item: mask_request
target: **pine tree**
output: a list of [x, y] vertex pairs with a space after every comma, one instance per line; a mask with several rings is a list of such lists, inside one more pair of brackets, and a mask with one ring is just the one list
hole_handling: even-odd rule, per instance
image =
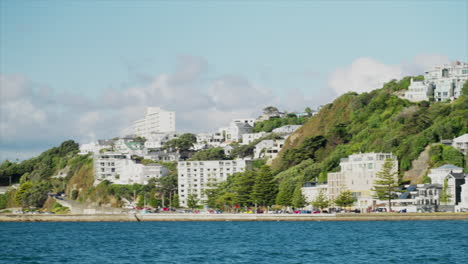
[[197, 205], [199, 201], [197, 198], [197, 196], [193, 194], [189, 194], [191, 195], [188, 195], [187, 204], [188, 207], [192, 209], [195, 209], [193, 208], [197, 207]]
[[244, 206], [248, 206], [252, 205], [252, 200], [251, 193], [252, 195], [253, 186], [255, 182], [256, 175], [254, 171], [249, 170], [243, 173], [239, 173], [235, 178], [232, 190], [235, 192], [236, 196], [235, 197], [235, 203], [243, 207]]
[[277, 187], [272, 174], [270, 167], [264, 164], [257, 173], [255, 180], [251, 197], [254, 204], [262, 206], [269, 206], [274, 204], [274, 200], [277, 192]]
[[291, 181], [284, 180], [280, 183], [279, 187], [279, 191], [276, 198], [276, 204], [283, 206], [283, 207], [292, 206], [292, 199], [294, 191], [295, 190], [294, 185]]
[[311, 202], [311, 205], [315, 207], [320, 209], [320, 211], [323, 211], [323, 209], [329, 207], [331, 204], [331, 202], [327, 197], [324, 190], [322, 189], [320, 189], [319, 193], [315, 199]]
[[300, 185], [297, 185], [294, 191], [292, 199], [292, 204], [294, 208], [302, 208], [306, 205], [306, 201], [304, 196], [302, 193], [302, 184], [298, 184]]
[[350, 191], [344, 191], [339, 194], [339, 195], [335, 200], [335, 204], [338, 206], [343, 207], [347, 207], [351, 206], [355, 203], [356, 199], [355, 199]]
[[397, 191], [398, 183], [397, 176], [396, 178], [397, 172], [394, 172], [394, 161], [391, 159], [387, 159], [384, 163], [382, 167], [381, 171], [377, 172], [378, 179], [374, 181], [374, 187], [373, 191], [375, 192], [374, 198], [381, 200], [388, 200], [389, 207], [389, 211], [391, 211], [391, 201], [393, 198], [393, 193]]

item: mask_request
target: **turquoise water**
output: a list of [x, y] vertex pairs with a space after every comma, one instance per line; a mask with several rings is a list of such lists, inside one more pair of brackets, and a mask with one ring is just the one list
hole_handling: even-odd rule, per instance
[[394, 222], [383, 222], [141, 222], [71, 223], [0, 223], [0, 263], [167, 263], [310, 263], [468, 263], [468, 221], [406, 221]]

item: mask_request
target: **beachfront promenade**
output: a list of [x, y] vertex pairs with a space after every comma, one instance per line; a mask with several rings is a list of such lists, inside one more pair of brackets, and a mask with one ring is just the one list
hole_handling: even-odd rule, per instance
[[0, 222], [102, 222], [106, 221], [113, 222], [130, 221], [128, 222], [173, 221], [395, 221], [418, 220], [468, 220], [468, 213], [406, 213], [402, 214], [394, 213], [377, 214], [372, 214], [292, 214], [88, 214], [81, 214], [47, 215], [35, 214], [0, 214]]

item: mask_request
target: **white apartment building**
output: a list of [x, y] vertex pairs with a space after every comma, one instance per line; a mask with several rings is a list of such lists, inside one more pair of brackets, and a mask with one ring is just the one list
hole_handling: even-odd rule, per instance
[[404, 98], [416, 102], [416, 101], [429, 100], [429, 96], [434, 96], [434, 101], [440, 101], [453, 100], [457, 98], [461, 95], [463, 85], [468, 79], [468, 63], [457, 62], [447, 65], [443, 65], [435, 67], [429, 71], [425, 72], [423, 81], [414, 81], [412, 80], [407, 92], [405, 94]]
[[291, 134], [295, 132], [295, 131], [301, 127], [301, 125], [285, 125], [287, 126], [283, 126], [275, 129], [274, 128], [272, 132], [274, 133], [281, 134]]
[[284, 139], [272, 139], [268, 140], [263, 140], [256, 145], [254, 149], [254, 159], [266, 158], [270, 160], [274, 159], [278, 154], [283, 146], [285, 141]]
[[187, 207], [188, 195], [194, 195], [199, 200], [199, 204], [205, 204], [208, 198], [205, 193], [205, 190], [210, 189], [215, 187], [215, 185], [226, 180], [228, 176], [234, 173], [241, 172], [251, 168], [251, 162], [246, 160], [217, 160], [213, 161], [182, 161], [178, 162], [178, 192], [181, 206]]
[[251, 143], [256, 140], [266, 136], [267, 135], [271, 133], [264, 132], [262, 131], [263, 132], [253, 133], [247, 133], [242, 135], [242, 143], [240, 144], [247, 145]]
[[164, 110], [159, 107], [147, 107], [144, 118], [139, 120], [135, 121], [134, 126], [134, 134], [141, 137], [150, 138], [151, 133], [172, 132], [176, 132], [176, 119], [175, 112], [168, 111]]
[[130, 159], [130, 155], [112, 152], [95, 154], [94, 157], [95, 185], [104, 180], [107, 180], [116, 184], [147, 184], [149, 179], [154, 178], [158, 178], [167, 175], [168, 171], [164, 166], [156, 164], [146, 165], [138, 164], [133, 160]]
[[452, 144], [453, 147], [459, 150], [465, 154], [466, 156], [468, 153], [468, 133], [453, 139]]
[[205, 149], [211, 147], [221, 147], [225, 146], [224, 141], [225, 141], [225, 137], [224, 137], [222, 132], [218, 132], [216, 133], [200, 133], [196, 135], [197, 141], [194, 145], [193, 148], [195, 150], [200, 150]]
[[[340, 172], [328, 173], [328, 195], [330, 199], [335, 200], [343, 190], [350, 190], [357, 199], [356, 205], [355, 207], [364, 210], [370, 206], [372, 206], [375, 199], [373, 198], [374, 192], [371, 190], [373, 189], [375, 180], [377, 180], [377, 172], [381, 171], [383, 165], [387, 159], [392, 160], [394, 167], [393, 172], [398, 172], [398, 164], [397, 157], [389, 153], [361, 153], [351, 155], [347, 158], [340, 160]], [[395, 175], [395, 180], [397, 179], [397, 175]]]

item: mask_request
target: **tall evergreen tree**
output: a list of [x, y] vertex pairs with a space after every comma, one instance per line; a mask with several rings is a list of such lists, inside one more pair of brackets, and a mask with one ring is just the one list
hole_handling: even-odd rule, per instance
[[248, 206], [252, 205], [252, 198], [251, 196], [255, 182], [256, 177], [256, 173], [251, 170], [249, 170], [242, 173], [240, 173], [236, 175], [232, 189], [235, 194], [235, 202], [240, 206]]
[[292, 200], [292, 204], [294, 208], [302, 208], [306, 205], [306, 201], [304, 196], [302, 193], [302, 184], [298, 184], [295, 189], [293, 195]]
[[394, 196], [394, 192], [396, 192], [398, 187], [398, 182], [396, 169], [394, 172], [394, 161], [388, 158], [384, 163], [382, 167], [381, 171], [377, 172], [378, 179], [374, 181], [374, 186], [373, 190], [375, 193], [374, 198], [382, 200], [388, 200], [389, 210], [391, 212], [391, 201]]
[[292, 206], [292, 199], [294, 191], [295, 190], [293, 182], [291, 181], [283, 180], [279, 185], [279, 190], [278, 194], [276, 198], [276, 204], [286, 207], [288, 206]]
[[251, 197], [254, 204], [262, 206], [270, 206], [274, 204], [274, 200], [277, 192], [277, 186], [275, 181], [271, 170], [269, 166], [263, 165], [258, 171], [255, 180]]
[[347, 190], [340, 193], [338, 197], [334, 201], [337, 206], [343, 207], [347, 207], [351, 206], [355, 203], [356, 199], [353, 196], [351, 192]]
[[320, 209], [320, 211], [323, 211], [323, 209], [329, 207], [331, 204], [331, 202], [327, 197], [325, 193], [324, 189], [320, 189], [319, 192], [319, 193], [315, 199], [311, 202], [311, 205], [315, 207]]

